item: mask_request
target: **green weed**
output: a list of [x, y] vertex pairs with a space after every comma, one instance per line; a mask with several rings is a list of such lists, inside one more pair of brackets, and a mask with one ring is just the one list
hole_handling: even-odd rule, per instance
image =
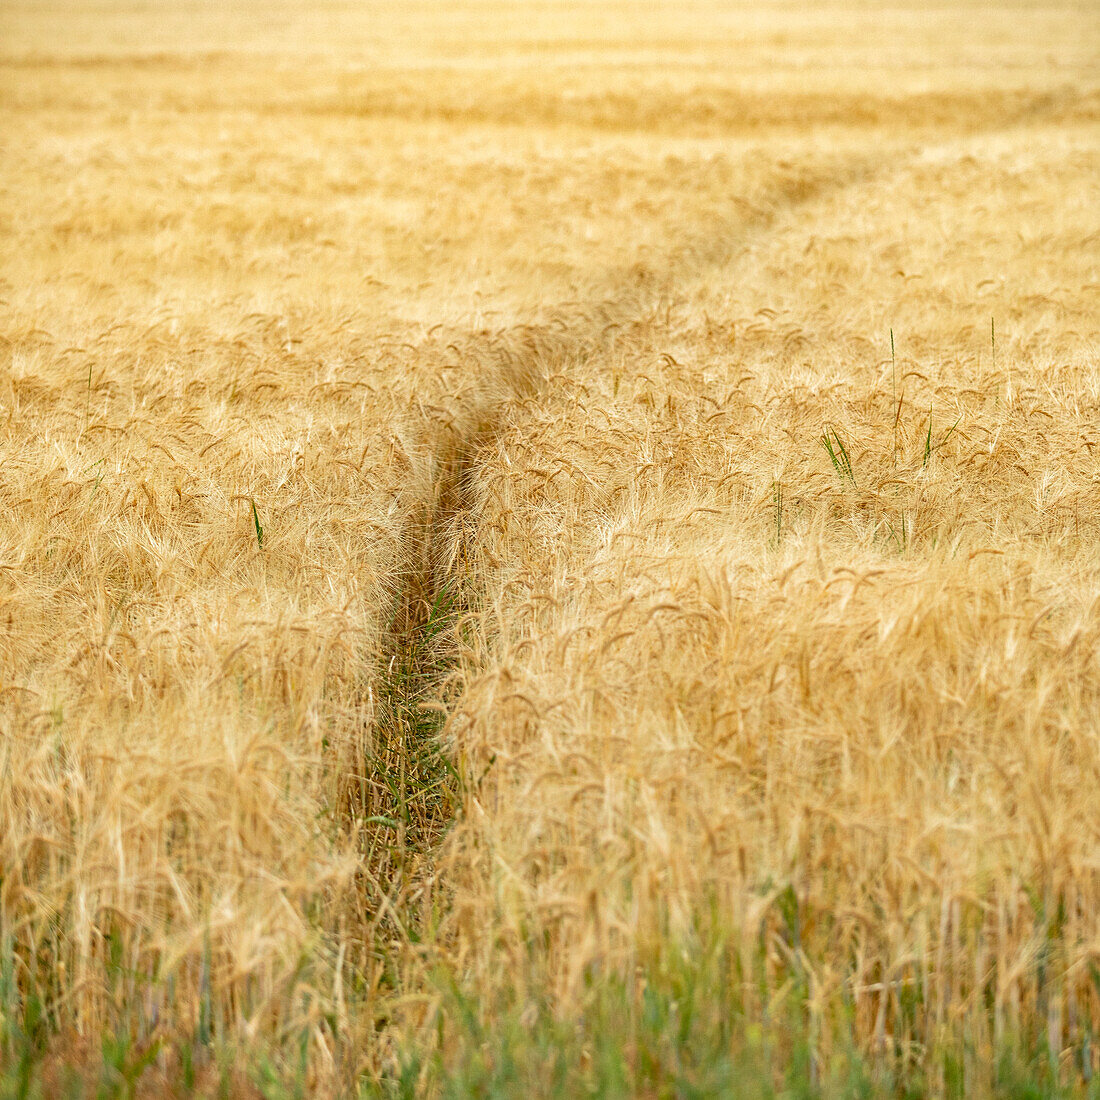
[[826, 428], [821, 438], [821, 442], [829, 456], [833, 466], [842, 483], [846, 481], [855, 489], [856, 482], [849, 452], [843, 440], [835, 428]]

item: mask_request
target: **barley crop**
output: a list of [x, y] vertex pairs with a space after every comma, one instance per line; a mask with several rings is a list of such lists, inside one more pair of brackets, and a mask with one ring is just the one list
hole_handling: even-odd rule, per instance
[[1092, 3], [871, 4], [530, 2], [51, 4], [9, 0], [0, 24], [0, 1095], [287, 1095], [1095, 1095], [1100, 1077], [1100, 19]]

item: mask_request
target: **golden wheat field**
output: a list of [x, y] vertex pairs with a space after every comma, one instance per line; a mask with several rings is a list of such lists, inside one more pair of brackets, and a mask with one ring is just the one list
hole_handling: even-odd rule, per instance
[[1100, 1088], [1100, 10], [1092, 0], [898, 0], [272, 0], [0, 0], [0, 1096], [1097, 1096]]

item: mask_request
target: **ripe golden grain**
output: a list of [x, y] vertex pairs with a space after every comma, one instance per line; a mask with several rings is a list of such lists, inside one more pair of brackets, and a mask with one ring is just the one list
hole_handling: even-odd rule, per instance
[[[1090, 6], [685, 4], [324, 4], [202, 4], [165, 10], [77, 3], [7, 5], [0, 64], [0, 938], [20, 999], [35, 991], [59, 1048], [106, 1033], [273, 1048], [305, 1035], [312, 1089], [392, 1066], [399, 1043], [437, 1043], [444, 1061], [462, 1056], [429, 973], [449, 967], [490, 1014], [507, 986], [526, 1021], [541, 997], [568, 1019], [595, 975], [631, 977], [712, 918], [746, 975], [745, 1011], [760, 1015], [802, 977], [820, 1065], [851, 1036], [867, 1052], [930, 1051], [951, 1026], [988, 1052], [1008, 1033], [1043, 1033], [1056, 1059], [1096, 1071], [1100, 913], [1097, 422], [1100, 411], [1096, 15]], [[458, 785], [424, 763], [423, 731], [440, 708]], [[796, 899], [798, 942], [784, 925], [785, 898]]]

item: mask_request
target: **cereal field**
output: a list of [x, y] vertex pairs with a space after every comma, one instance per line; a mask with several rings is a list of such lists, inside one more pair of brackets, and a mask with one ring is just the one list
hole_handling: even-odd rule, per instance
[[861, 0], [315, 0], [0, 0], [0, 1096], [1097, 1096], [1100, 1085], [1100, 9], [1092, 2]]

